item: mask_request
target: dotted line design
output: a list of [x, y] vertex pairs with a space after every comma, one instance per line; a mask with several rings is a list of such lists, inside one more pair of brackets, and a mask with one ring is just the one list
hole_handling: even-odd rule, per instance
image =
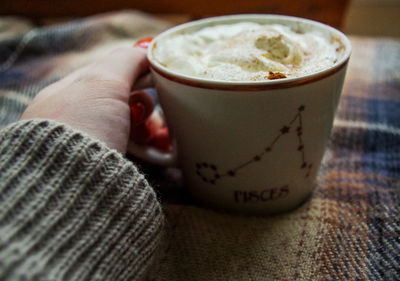
[[198, 162], [195, 164], [196, 168], [196, 173], [204, 182], [215, 185], [217, 181], [225, 177], [235, 177], [240, 171], [248, 166], [260, 161], [272, 151], [274, 147], [279, 141], [283, 135], [286, 135], [293, 131], [294, 126], [296, 126], [296, 120], [297, 122], [297, 126], [295, 130], [298, 142], [297, 150], [301, 156], [301, 162], [300, 169], [305, 171], [305, 177], [308, 178], [314, 164], [306, 162], [305, 149], [302, 137], [303, 133], [303, 121], [302, 114], [305, 109], [305, 105], [301, 105], [292, 119], [289, 123], [282, 126], [278, 133], [273, 139], [262, 151], [243, 163], [233, 168], [221, 173], [216, 165], [212, 163], [204, 162]]

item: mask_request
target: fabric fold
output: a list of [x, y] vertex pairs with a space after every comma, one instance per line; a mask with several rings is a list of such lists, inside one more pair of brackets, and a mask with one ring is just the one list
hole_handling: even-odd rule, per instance
[[145, 275], [147, 266], [155, 256], [163, 231], [163, 214], [155, 193], [134, 165], [117, 152], [110, 149], [104, 144], [91, 138], [85, 134], [57, 122], [45, 120], [27, 120], [13, 123], [0, 131], [0, 149], [1, 153], [0, 174], [5, 176], [0, 184], [0, 205], [2, 205], [0, 216], [0, 280], [95, 280], [99, 279], [108, 280], [111, 273], [129, 269], [128, 274], [113, 275], [111, 280], [142, 279]]

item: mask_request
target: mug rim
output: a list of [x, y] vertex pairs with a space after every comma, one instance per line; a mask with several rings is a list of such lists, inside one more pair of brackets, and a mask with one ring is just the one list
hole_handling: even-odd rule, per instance
[[[320, 80], [332, 75], [346, 67], [350, 57], [351, 51], [351, 45], [349, 40], [345, 34], [338, 30], [328, 25], [315, 21], [303, 18], [283, 15], [263, 14], [240, 14], [236, 15], [230, 15], [213, 17], [192, 21], [170, 28], [154, 37], [148, 48], [147, 56], [150, 64], [150, 68], [161, 76], [178, 83], [201, 88], [214, 89], [245, 90], [261, 90], [287, 88], [309, 83]], [[177, 72], [167, 68], [155, 60], [153, 56], [153, 50], [157, 45], [157, 41], [173, 33], [199, 25], [203, 25], [233, 21], [238, 21], [248, 20], [253, 21], [262, 19], [283, 20], [293, 22], [299, 22], [309, 24], [317, 27], [323, 30], [327, 30], [331, 33], [340, 37], [341, 42], [345, 47], [345, 51], [342, 57], [333, 65], [324, 69], [297, 77], [262, 81], [240, 81], [218, 80], [192, 76]]]

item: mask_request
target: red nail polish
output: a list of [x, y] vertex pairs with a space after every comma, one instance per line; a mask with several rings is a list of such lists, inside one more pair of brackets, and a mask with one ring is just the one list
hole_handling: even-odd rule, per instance
[[172, 150], [172, 146], [171, 141], [169, 135], [168, 128], [166, 127], [163, 128], [158, 130], [154, 135], [150, 142], [150, 144], [162, 151], [168, 152]]
[[138, 124], [134, 124], [131, 128], [131, 139], [135, 142], [139, 144], [149, 144], [154, 137], [156, 132], [157, 132], [157, 127], [153, 120], [149, 119], [148, 118], [145, 122]]
[[130, 105], [131, 119], [131, 120], [134, 124], [138, 124], [144, 121], [145, 117], [146, 109], [143, 103], [139, 102], [137, 102]]
[[134, 47], [140, 47], [144, 49], [147, 49], [153, 39], [153, 37], [149, 37], [142, 39], [138, 41], [134, 44]]
[[130, 138], [136, 143], [139, 144], [144, 145], [149, 143], [153, 136], [151, 131], [149, 127], [144, 123], [139, 125], [138, 125], [131, 128]]

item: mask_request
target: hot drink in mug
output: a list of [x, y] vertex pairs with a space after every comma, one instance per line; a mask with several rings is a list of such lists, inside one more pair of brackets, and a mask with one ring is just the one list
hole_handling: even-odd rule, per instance
[[131, 143], [129, 147], [130, 152], [154, 163], [167, 164], [175, 163], [182, 169], [186, 186], [197, 200], [204, 205], [239, 213], [266, 214], [287, 211], [296, 207], [309, 197], [315, 186], [316, 177], [330, 132], [339, 99], [351, 49], [349, 41], [344, 34], [324, 24], [300, 18], [272, 15], [237, 15], [211, 18], [188, 23], [170, 29], [155, 37], [149, 46], [148, 53], [152, 74], [169, 129], [174, 139], [173, 153], [168, 155]]

